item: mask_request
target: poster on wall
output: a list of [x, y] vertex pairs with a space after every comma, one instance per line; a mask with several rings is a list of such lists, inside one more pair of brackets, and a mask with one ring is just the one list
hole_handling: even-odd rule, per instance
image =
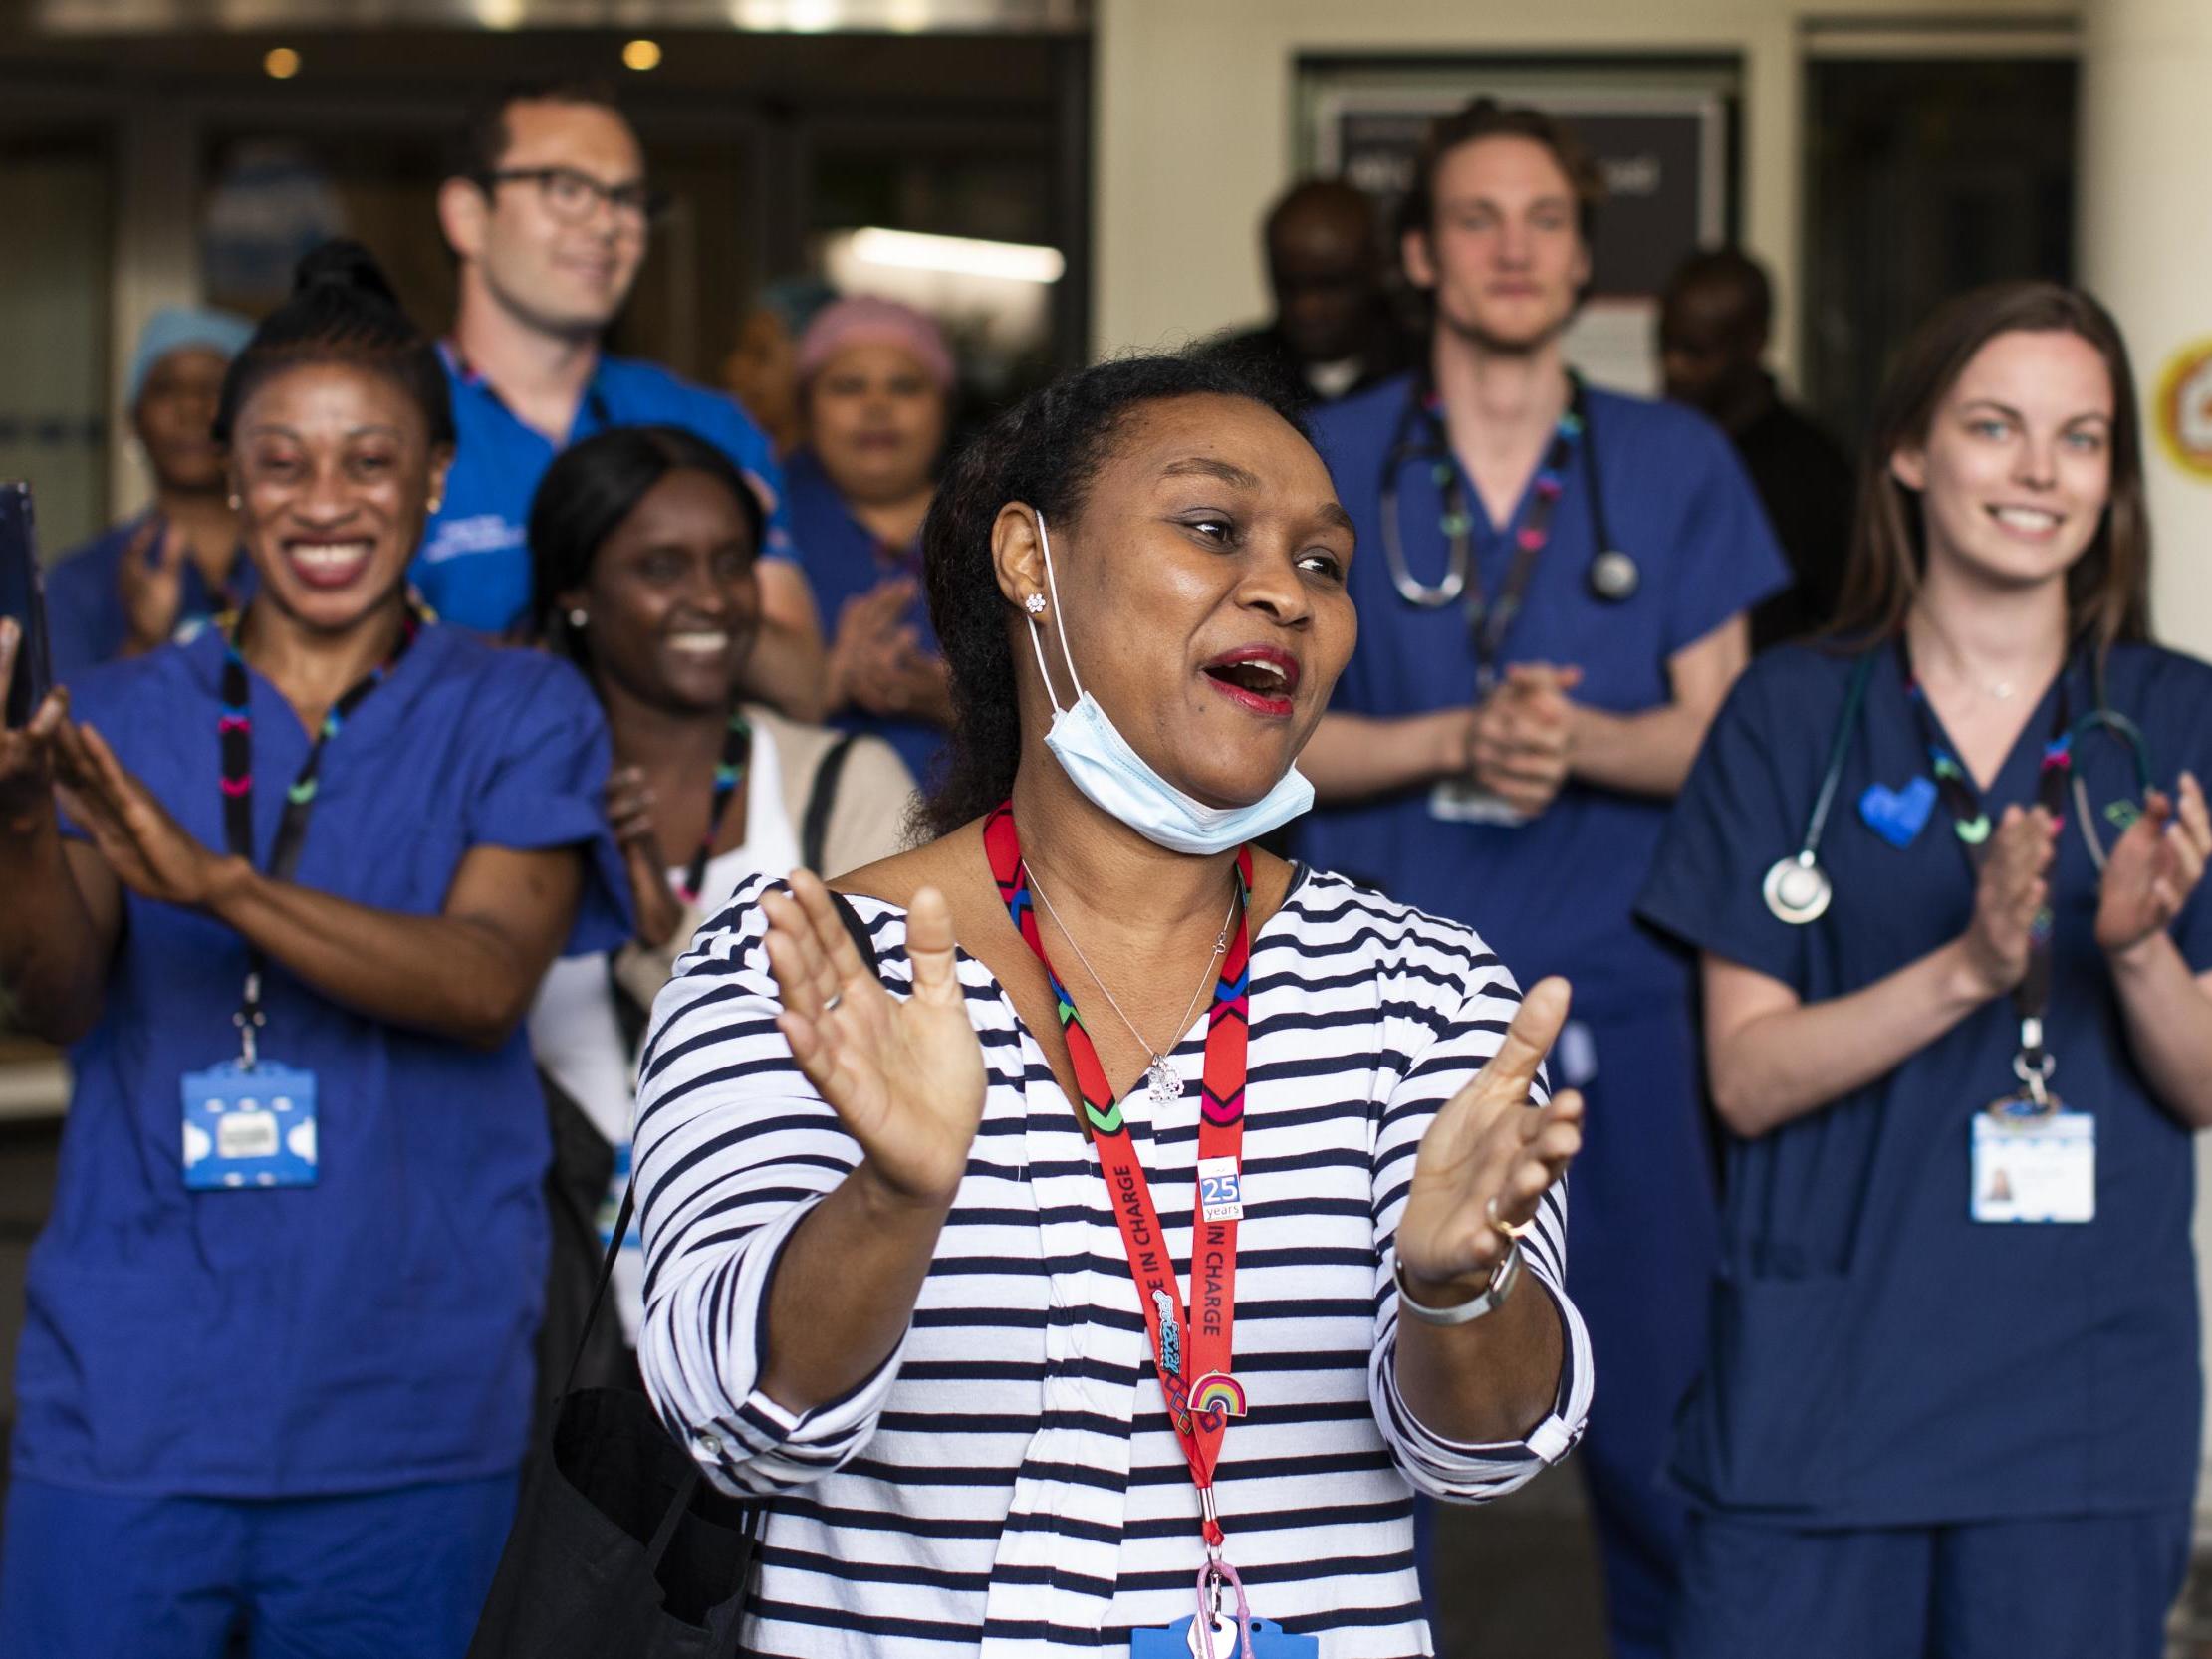
[[1567, 336], [1568, 356], [1592, 380], [1625, 390], [1654, 394], [1659, 382], [1655, 338], [1658, 295], [1674, 266], [1694, 251], [1726, 241], [1735, 219], [1728, 162], [1735, 71], [1723, 65], [1704, 72], [1610, 64], [1543, 74], [1476, 61], [1442, 60], [1389, 70], [1342, 62], [1310, 62], [1301, 68], [1303, 170], [1348, 179], [1373, 198], [1382, 224], [1393, 225], [1429, 122], [1483, 94], [1544, 109], [1570, 122], [1598, 165], [1607, 190], [1593, 232], [1593, 289]]

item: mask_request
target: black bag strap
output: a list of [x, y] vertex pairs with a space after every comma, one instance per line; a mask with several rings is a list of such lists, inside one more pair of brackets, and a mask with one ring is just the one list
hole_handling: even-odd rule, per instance
[[[636, 1175], [633, 1161], [632, 1173], [619, 1204], [612, 1238], [604, 1257], [594, 1296], [579, 1335], [579, 1341], [563, 1384], [563, 1394], [573, 1391], [576, 1374], [605, 1302], [633, 1211]], [[880, 970], [871, 935], [846, 895], [831, 890], [830, 897], [863, 961], [873, 970]], [[666, 1538], [656, 1535], [654, 1560], [666, 1545]], [[662, 1533], [672, 1534], [672, 1525], [664, 1521]], [[850, 741], [849, 737], [832, 755], [840, 754]], [[681, 1514], [680, 1504], [671, 1513]]]
[[815, 774], [802, 820], [801, 836], [802, 865], [821, 873], [830, 820], [835, 807], [840, 779], [858, 734], [848, 733], [838, 739], [825, 754]]

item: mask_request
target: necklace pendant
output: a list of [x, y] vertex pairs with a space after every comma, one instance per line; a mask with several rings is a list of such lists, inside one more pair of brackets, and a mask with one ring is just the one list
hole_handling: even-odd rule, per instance
[[1149, 1099], [1155, 1109], [1172, 1106], [1181, 1099], [1183, 1092], [1182, 1081], [1166, 1058], [1155, 1056], [1146, 1071]]

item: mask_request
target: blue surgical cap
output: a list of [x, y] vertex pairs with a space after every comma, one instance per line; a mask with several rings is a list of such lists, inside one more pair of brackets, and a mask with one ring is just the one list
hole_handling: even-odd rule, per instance
[[214, 351], [227, 359], [236, 356], [254, 335], [254, 325], [244, 317], [226, 311], [195, 307], [166, 307], [154, 313], [140, 331], [130, 364], [125, 402], [134, 407], [154, 366], [162, 357], [182, 348], [202, 348]]

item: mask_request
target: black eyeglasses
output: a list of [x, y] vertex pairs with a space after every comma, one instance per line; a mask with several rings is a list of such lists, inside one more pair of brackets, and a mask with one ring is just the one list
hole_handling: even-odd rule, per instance
[[558, 166], [496, 170], [478, 176], [487, 191], [508, 183], [535, 183], [544, 206], [557, 220], [570, 225], [586, 222], [603, 203], [611, 208], [617, 222], [641, 227], [660, 215], [666, 205], [666, 197], [640, 180], [610, 186], [577, 169]]

